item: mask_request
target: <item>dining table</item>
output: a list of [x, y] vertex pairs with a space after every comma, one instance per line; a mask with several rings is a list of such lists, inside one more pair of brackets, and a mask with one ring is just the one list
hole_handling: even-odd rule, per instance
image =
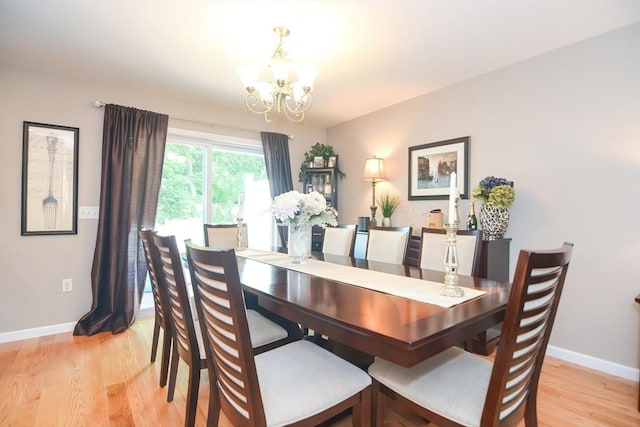
[[286, 254], [276, 251], [247, 250], [236, 252], [240, 278], [245, 294], [256, 299], [258, 304], [265, 309], [342, 344], [374, 357], [380, 357], [406, 367], [412, 366], [448, 348], [462, 343], [479, 333], [503, 321], [510, 290], [510, 283], [459, 275], [458, 282], [465, 292], [465, 298], [439, 296], [439, 290], [444, 282], [445, 273], [411, 266], [369, 261], [357, 258], [315, 253], [303, 264], [293, 264]]

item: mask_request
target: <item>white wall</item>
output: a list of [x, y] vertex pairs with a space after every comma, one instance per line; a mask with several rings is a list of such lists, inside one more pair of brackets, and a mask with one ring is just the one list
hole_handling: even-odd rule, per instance
[[[90, 275], [98, 220], [78, 220], [78, 235], [50, 236], [20, 236], [21, 206], [22, 135], [22, 121], [28, 121], [79, 127], [79, 206], [99, 206], [103, 110], [93, 107], [94, 99], [177, 116], [224, 124], [230, 128], [199, 125], [171, 118], [169, 126], [256, 139], [260, 141], [259, 131], [279, 132], [295, 136], [290, 145], [294, 180], [297, 186], [297, 167], [303, 159], [303, 153], [316, 142], [325, 142], [326, 130], [285, 122], [266, 123], [263, 118], [246, 111], [242, 90], [238, 92], [238, 109], [234, 111], [194, 100], [187, 100], [165, 93], [159, 94], [155, 87], [130, 87], [124, 82], [80, 82], [54, 76], [23, 71], [0, 65], [0, 196], [0, 235], [4, 237], [0, 252], [2, 276], [0, 280], [0, 340], [10, 332], [70, 323], [74, 322], [91, 308]], [[61, 278], [73, 278], [73, 292], [61, 293]]]
[[[425, 212], [435, 208], [447, 209], [447, 201], [407, 201], [408, 147], [463, 136], [470, 136], [470, 187], [489, 174], [515, 181], [516, 201], [511, 210], [511, 222], [506, 236], [511, 238], [511, 275], [519, 249], [554, 248], [569, 240], [576, 245], [550, 345], [629, 367], [637, 368], [640, 311], [633, 298], [640, 293], [640, 280], [636, 264], [640, 259], [640, 232], [638, 228], [640, 203], [640, 23], [505, 68], [434, 93], [428, 94], [328, 129], [327, 140], [339, 152], [341, 165], [347, 175], [340, 188], [341, 223], [355, 222], [358, 216], [369, 216], [371, 185], [360, 180], [365, 158], [376, 155], [384, 158], [389, 181], [379, 184], [377, 194], [388, 189], [404, 196], [403, 211], [394, 215], [394, 225], [425, 226]], [[459, 213], [466, 218], [468, 200], [464, 200]]]

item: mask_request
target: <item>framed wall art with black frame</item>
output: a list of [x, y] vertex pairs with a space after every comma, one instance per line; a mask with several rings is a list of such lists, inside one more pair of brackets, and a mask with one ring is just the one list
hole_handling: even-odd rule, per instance
[[79, 128], [24, 121], [23, 127], [22, 203], [21, 235], [46, 235], [77, 234], [78, 145], [79, 141]]
[[457, 186], [461, 199], [469, 199], [469, 136], [458, 138], [415, 146], [409, 147], [408, 151], [409, 157], [408, 196], [408, 200], [430, 200], [447, 199], [449, 195], [450, 178], [452, 172], [456, 172], [457, 178]]

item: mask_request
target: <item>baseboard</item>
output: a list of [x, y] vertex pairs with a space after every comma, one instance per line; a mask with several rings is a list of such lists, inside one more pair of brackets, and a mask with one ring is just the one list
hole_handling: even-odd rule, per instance
[[639, 377], [640, 370], [639, 369], [626, 366], [605, 360], [586, 355], [554, 346], [549, 345], [545, 354], [577, 365], [578, 365], [601, 372], [637, 382]]
[[22, 340], [61, 333], [72, 332], [77, 322], [68, 322], [70, 323], [65, 323], [35, 328], [26, 329], [2, 333], [0, 333], [0, 343], [4, 343], [9, 342]]
[[[4, 343], [51, 335], [62, 333], [72, 332], [77, 322], [68, 322], [70, 323], [65, 323], [35, 328], [0, 333], [0, 343]], [[140, 318], [149, 317], [154, 315], [154, 308], [153, 307], [140, 310], [137, 317]]]

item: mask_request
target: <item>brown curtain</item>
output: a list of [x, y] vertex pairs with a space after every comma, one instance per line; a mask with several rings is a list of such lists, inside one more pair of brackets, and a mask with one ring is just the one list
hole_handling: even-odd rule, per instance
[[[289, 140], [288, 136], [283, 134], [265, 132], [261, 132], [261, 138], [266, 166], [266, 170], [270, 188], [271, 197], [273, 198], [283, 193], [293, 190], [293, 185], [291, 175], [289, 148], [288, 144]], [[287, 239], [284, 227], [277, 227], [280, 235], [281, 241], [286, 246]]]
[[105, 107], [103, 134], [102, 167], [99, 222], [91, 276], [93, 297], [91, 310], [80, 319], [74, 328], [74, 335], [91, 335], [109, 330], [114, 333], [122, 332], [132, 324], [138, 311], [146, 276], [146, 263], [137, 232], [141, 227], [154, 229], [169, 116], [111, 104]]

